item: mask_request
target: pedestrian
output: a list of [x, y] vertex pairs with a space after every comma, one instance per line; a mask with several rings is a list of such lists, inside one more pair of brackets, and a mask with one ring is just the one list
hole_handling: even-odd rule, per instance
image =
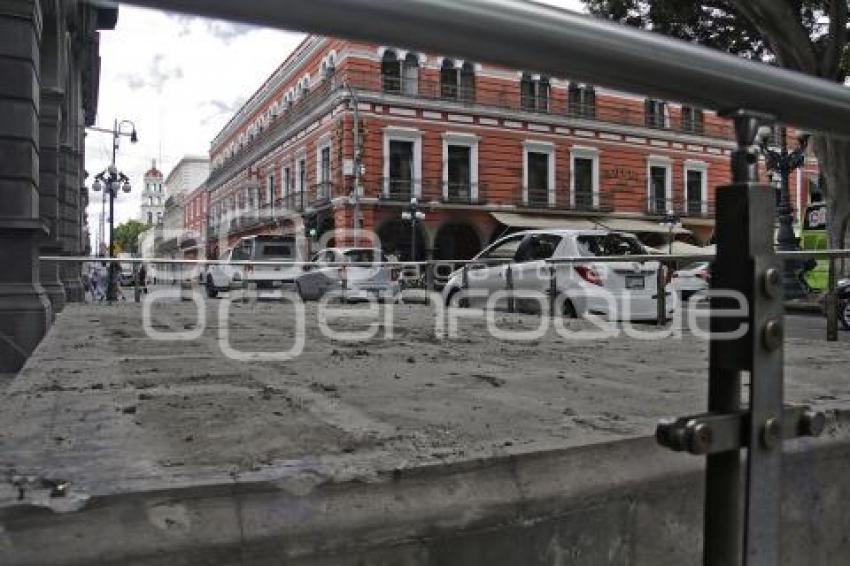
[[146, 295], [148, 291], [147, 288], [147, 271], [143, 263], [137, 273], [138, 280], [138, 284], [141, 290]]
[[99, 267], [95, 267], [92, 272], [92, 287], [93, 301], [102, 301], [104, 298], [104, 275]]

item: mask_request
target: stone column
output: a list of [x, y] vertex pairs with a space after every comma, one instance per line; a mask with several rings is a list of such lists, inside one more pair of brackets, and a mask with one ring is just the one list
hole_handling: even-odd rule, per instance
[[[80, 224], [80, 156], [77, 150], [70, 144], [61, 144], [61, 170], [60, 189], [64, 196], [61, 208], [62, 227], [60, 231], [62, 235], [63, 255], [76, 256], [80, 254], [81, 229]], [[76, 263], [63, 262], [61, 270], [62, 280], [69, 302], [79, 302], [83, 300], [83, 289], [80, 274], [80, 265]]]
[[39, 216], [39, 159], [40, 43], [42, 28], [42, 17], [39, 0], [19, 0], [5, 3], [0, 13], [0, 71], [4, 79], [0, 83], [0, 153], [0, 221], [0, 334], [0, 373], [12, 373], [18, 371], [48, 330], [52, 316], [50, 302], [39, 281], [38, 244], [47, 232]]
[[[41, 242], [40, 249], [41, 255], [59, 255], [62, 251], [59, 229], [59, 178], [60, 174], [59, 161], [59, 127], [61, 119], [61, 107], [62, 95], [60, 91], [42, 89], [41, 97], [40, 138], [40, 215], [48, 231], [47, 237]], [[66, 301], [65, 289], [60, 280], [60, 265], [56, 262], [43, 261], [40, 265], [40, 281], [51, 301], [54, 313], [61, 312]]]

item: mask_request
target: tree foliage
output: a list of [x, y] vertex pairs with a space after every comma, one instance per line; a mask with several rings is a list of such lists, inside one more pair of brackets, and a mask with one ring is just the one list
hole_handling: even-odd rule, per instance
[[[625, 24], [646, 29], [837, 82], [845, 82], [848, 78], [848, 0], [584, 0], [585, 5], [592, 14]], [[832, 246], [842, 246], [850, 212], [850, 141], [829, 136], [815, 136], [814, 150], [827, 183], [825, 188], [830, 205], [830, 232]]]
[[147, 229], [146, 225], [135, 220], [130, 220], [114, 228], [114, 239], [116, 247], [116, 252], [138, 253], [138, 241], [139, 235]]

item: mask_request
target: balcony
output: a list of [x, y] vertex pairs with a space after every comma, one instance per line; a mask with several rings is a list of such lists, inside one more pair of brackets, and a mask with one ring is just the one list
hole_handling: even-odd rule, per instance
[[461, 88], [452, 84], [442, 84], [438, 78], [399, 79], [362, 71], [337, 72], [337, 77], [359, 91], [379, 93], [424, 100], [447, 101], [496, 109], [564, 117], [637, 127], [647, 127], [683, 134], [698, 135], [727, 140], [732, 140], [732, 127], [727, 124], [707, 123], [700, 119], [678, 116], [672, 118], [654, 113], [647, 114], [643, 109], [615, 100], [600, 97], [591, 103], [571, 102], [565, 92], [553, 89], [548, 94], [536, 96], [521, 93], [519, 84], [492, 84], [477, 82], [474, 87]]
[[603, 213], [613, 211], [612, 195], [608, 193], [601, 193], [577, 192], [571, 196], [568, 188], [557, 188], [554, 197], [554, 201], [550, 201], [550, 191], [546, 189], [533, 189], [529, 188], [527, 192], [527, 200], [519, 200], [514, 204], [521, 208], [539, 209], [543, 208], [592, 213]]
[[653, 216], [663, 216], [670, 212], [681, 217], [696, 218], [714, 218], [714, 203], [691, 200], [686, 200], [677, 196], [672, 199], [652, 199], [647, 202], [646, 213]]
[[395, 178], [384, 178], [381, 183], [379, 198], [384, 201], [395, 202], [409, 202], [414, 195], [414, 186], [422, 184], [419, 180]]
[[486, 186], [479, 183], [441, 183], [437, 186], [441, 189], [438, 196], [441, 202], [449, 204], [486, 204]]

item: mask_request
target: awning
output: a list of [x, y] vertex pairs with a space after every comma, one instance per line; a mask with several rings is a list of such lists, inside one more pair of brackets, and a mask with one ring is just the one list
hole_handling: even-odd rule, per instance
[[566, 229], [589, 230], [599, 229], [599, 226], [592, 220], [584, 218], [578, 218], [547, 216], [541, 216], [501, 212], [492, 212], [491, 215], [499, 222], [507, 226], [514, 228], [539, 229]]
[[[668, 234], [670, 230], [656, 222], [646, 220], [626, 218], [602, 218], [597, 220], [597, 223], [610, 230], [617, 231], [635, 233], [649, 233]], [[689, 234], [692, 232], [684, 228], [678, 228], [673, 230], [673, 234]]]
[[705, 227], [715, 227], [715, 222], [714, 218], [690, 217], [681, 217], [681, 222], [684, 226]]

